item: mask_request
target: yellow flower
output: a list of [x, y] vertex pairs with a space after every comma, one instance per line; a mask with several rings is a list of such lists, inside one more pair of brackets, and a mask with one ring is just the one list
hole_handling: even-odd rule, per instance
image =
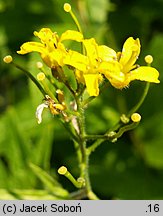
[[79, 42], [82, 41], [83, 37], [84, 36], [80, 33], [76, 31], [70, 30], [68, 30], [62, 34], [60, 38], [59, 37], [56, 32], [52, 32], [51, 29], [47, 28], [42, 28], [39, 32], [35, 31], [34, 34], [36, 36], [41, 40], [41, 44], [40, 42], [27, 42], [22, 45], [20, 49], [21, 50], [16, 52], [19, 54], [24, 54], [29, 53], [35, 51], [40, 53], [41, 57], [46, 64], [51, 68], [54, 68], [58, 66], [63, 66], [63, 59], [67, 54], [66, 48], [65, 47], [62, 42], [65, 40], [75, 40]]
[[[113, 64], [117, 58], [116, 53], [114, 50], [104, 45], [99, 46], [96, 42], [94, 38], [90, 38], [92, 39], [87, 39], [83, 40], [83, 44], [85, 48], [86, 54], [86, 56], [74, 51], [69, 51], [69, 56], [68, 54], [64, 60], [65, 64], [73, 66], [76, 70], [75, 74], [76, 74], [77, 81], [85, 84], [88, 92], [90, 96], [98, 96], [99, 94], [99, 84], [102, 80], [102, 75], [100, 74], [104, 72], [102, 71], [108, 70], [108, 66]], [[104, 60], [105, 61], [110, 65], [106, 65], [102, 64]]]
[[[114, 67], [110, 69], [104, 73], [106, 77], [115, 88], [123, 88], [129, 85], [129, 83], [133, 80], [138, 80], [156, 83], [160, 83], [159, 79], [158, 81], [159, 73], [155, 68], [148, 66], [139, 66], [135, 64], [138, 57], [140, 53], [140, 43], [139, 39], [134, 40], [131, 36], [125, 42], [121, 53], [117, 53], [118, 62], [117, 67], [114, 68]], [[118, 74], [119, 74], [118, 78], [117, 76], [113, 77], [113, 73]]]

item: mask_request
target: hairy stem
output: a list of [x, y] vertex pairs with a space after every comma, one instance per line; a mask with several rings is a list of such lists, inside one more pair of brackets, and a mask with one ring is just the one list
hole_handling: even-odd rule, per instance
[[80, 134], [79, 133], [80, 138], [79, 145], [81, 153], [80, 170], [81, 171], [80, 176], [81, 177], [85, 179], [85, 187], [88, 199], [97, 199], [97, 197], [93, 192], [91, 186], [91, 184], [89, 174], [89, 156], [88, 151], [86, 145], [86, 139], [84, 138], [86, 134], [85, 129], [85, 119], [84, 110], [82, 106], [82, 102], [81, 97], [77, 99], [77, 104], [79, 113], [78, 122]]

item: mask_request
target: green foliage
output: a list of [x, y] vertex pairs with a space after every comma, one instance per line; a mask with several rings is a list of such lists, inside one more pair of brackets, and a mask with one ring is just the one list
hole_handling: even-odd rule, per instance
[[[78, 173], [75, 152], [67, 132], [59, 122], [57, 118], [53, 118], [48, 111], [44, 111], [41, 125], [37, 124], [35, 117], [35, 110], [42, 100], [42, 96], [38, 90], [21, 72], [6, 65], [0, 60], [0, 177], [0, 199], [67, 199], [69, 195], [67, 190], [74, 191], [73, 187], [56, 174], [56, 170], [63, 164], [67, 164], [76, 176]], [[106, 142], [93, 153], [90, 159], [90, 174], [94, 190], [101, 199], [163, 199], [163, 159], [162, 155], [163, 149], [162, 141], [163, 137], [163, 102], [161, 98], [163, 87], [162, 82], [158, 85], [151, 85], [149, 93], [143, 105], [139, 111], [142, 116], [142, 121], [137, 129], [127, 133], [115, 143]], [[120, 50], [122, 44], [128, 36], [139, 37], [142, 42], [142, 50], [139, 62], [143, 62], [145, 54], [152, 54], [154, 58], [153, 65], [160, 71], [160, 80], [163, 80], [162, 75], [163, 63], [161, 54], [163, 50], [162, 14], [163, 2], [159, 0], [155, 1], [138, 0], [134, 1], [126, 1], [118, 0], [106, 1], [80, 0], [76, 1], [69, 1], [81, 17], [84, 32], [87, 37], [93, 36], [102, 44], [106, 44]], [[68, 14], [63, 11], [64, 0], [46, 0], [30, 0], [25, 3], [21, 0], [0, 0], [0, 56], [1, 60], [6, 54], [13, 54], [17, 62], [27, 67], [36, 76], [37, 70], [34, 62], [37, 58], [37, 54], [24, 57], [17, 56], [16, 51], [23, 42], [31, 40], [33, 31], [38, 30], [42, 27], [50, 27], [60, 33], [68, 28], [72, 29], [76, 28]], [[125, 112], [135, 105], [142, 93], [143, 84], [135, 82], [128, 89], [116, 90], [111, 86], [98, 98], [91, 102], [86, 114], [87, 131], [91, 134], [102, 134], [117, 122], [121, 113]], [[67, 95], [66, 100], [70, 100]]]

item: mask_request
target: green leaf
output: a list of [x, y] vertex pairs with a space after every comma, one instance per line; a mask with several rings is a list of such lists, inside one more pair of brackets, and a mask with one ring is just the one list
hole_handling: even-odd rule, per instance
[[63, 189], [61, 185], [60, 185], [58, 181], [53, 178], [46, 172], [39, 167], [31, 163], [29, 165], [32, 170], [39, 179], [40, 179], [50, 192], [56, 196], [64, 198], [68, 198], [69, 193], [68, 192], [67, 190]]
[[50, 194], [47, 191], [43, 190], [24, 190], [14, 189], [11, 191], [3, 189], [0, 189], [0, 200], [13, 200], [17, 199], [30, 200], [58, 200], [58, 197]]

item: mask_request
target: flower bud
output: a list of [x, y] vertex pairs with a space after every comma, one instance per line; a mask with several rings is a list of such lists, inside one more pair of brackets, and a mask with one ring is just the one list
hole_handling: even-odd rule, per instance
[[124, 114], [122, 114], [120, 118], [121, 121], [125, 124], [127, 124], [129, 122], [129, 118]]
[[79, 183], [83, 186], [85, 186], [85, 179], [83, 177], [79, 177], [77, 180], [78, 184]]

